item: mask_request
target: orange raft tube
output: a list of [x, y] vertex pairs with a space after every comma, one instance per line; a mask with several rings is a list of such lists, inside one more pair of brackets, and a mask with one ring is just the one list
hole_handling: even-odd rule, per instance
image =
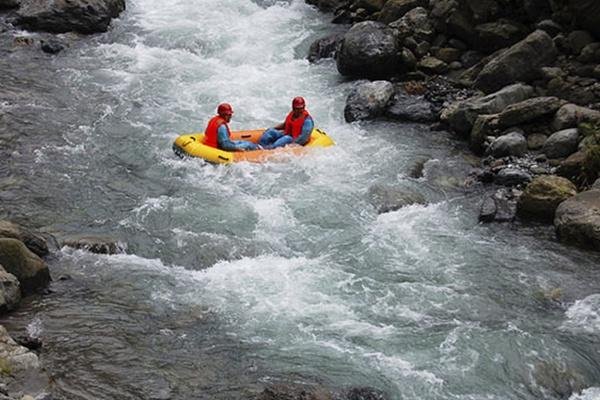
[[[269, 150], [262, 150], [231, 152], [222, 150], [208, 146], [203, 143], [204, 133], [195, 133], [182, 135], [178, 137], [173, 144], [173, 151], [182, 158], [186, 156], [198, 157], [202, 158], [211, 163], [230, 163], [243, 161], [252, 162], [265, 162], [282, 156], [291, 155], [298, 155], [306, 153], [312, 147], [327, 147], [335, 144], [331, 138], [322, 130], [315, 128], [311, 133], [310, 139], [305, 146], [290, 146]], [[231, 140], [246, 140], [257, 144], [265, 129], [257, 129], [259, 130], [236, 131], [231, 133]]]

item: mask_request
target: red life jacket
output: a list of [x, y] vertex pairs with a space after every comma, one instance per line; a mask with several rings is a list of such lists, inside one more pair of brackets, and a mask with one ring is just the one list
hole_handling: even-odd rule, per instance
[[204, 144], [211, 147], [218, 148], [218, 130], [221, 125], [225, 124], [229, 137], [230, 135], [230, 131], [227, 123], [225, 119], [218, 115], [216, 115], [209, 121], [204, 133], [205, 134], [204, 139]]
[[293, 111], [288, 114], [285, 121], [285, 126], [284, 130], [287, 135], [291, 135], [295, 140], [302, 132], [302, 128], [306, 118], [310, 116], [307, 110], [303, 110], [302, 115], [296, 119], [292, 119]]

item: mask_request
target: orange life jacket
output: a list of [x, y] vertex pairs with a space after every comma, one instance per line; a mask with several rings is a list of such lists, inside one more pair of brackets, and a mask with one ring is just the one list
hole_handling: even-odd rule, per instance
[[284, 130], [287, 135], [291, 135], [295, 140], [302, 132], [302, 128], [306, 118], [310, 116], [307, 110], [303, 110], [302, 115], [296, 119], [292, 119], [293, 111], [288, 114], [285, 121], [285, 126]]
[[204, 144], [211, 147], [218, 148], [218, 130], [221, 125], [224, 124], [230, 137], [230, 132], [229, 127], [225, 119], [218, 115], [216, 115], [209, 121], [204, 133], [205, 135], [204, 140]]

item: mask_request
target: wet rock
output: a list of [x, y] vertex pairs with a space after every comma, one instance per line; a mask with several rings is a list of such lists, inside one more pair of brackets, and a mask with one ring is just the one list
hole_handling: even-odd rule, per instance
[[564, 130], [564, 129], [577, 127], [582, 122], [600, 123], [600, 111], [593, 110], [588, 108], [579, 106], [574, 104], [564, 104], [557, 112], [552, 123], [552, 128], [557, 131]]
[[394, 211], [406, 206], [416, 204], [425, 204], [427, 203], [424, 197], [420, 193], [404, 188], [377, 184], [370, 187], [368, 193], [369, 201], [376, 209], [379, 214]]
[[21, 5], [17, 13], [16, 23], [24, 28], [35, 31], [45, 31], [55, 33], [62, 33], [72, 31], [87, 34], [107, 31], [110, 21], [118, 16], [125, 8], [125, 0], [58, 0], [54, 1], [22, 0]]
[[64, 44], [58, 41], [54, 40], [42, 40], [41, 43], [41, 48], [45, 53], [52, 54], [56, 54], [63, 50], [64, 50], [65, 46]]
[[564, 103], [563, 101], [556, 97], [535, 97], [507, 106], [498, 116], [498, 123], [501, 128], [507, 128], [526, 123], [529, 123], [541, 118], [554, 114]]
[[331, 58], [335, 57], [336, 50], [340, 43], [343, 36], [342, 34], [336, 33], [319, 39], [312, 43], [309, 49], [308, 58], [307, 56], [308, 61], [312, 63], [318, 60], [326, 58]]
[[388, 0], [385, 4], [383, 8], [379, 17], [379, 21], [387, 24], [397, 20], [402, 17], [408, 12], [415, 8], [420, 7], [428, 7], [428, 1], [424, 0]]
[[517, 210], [520, 217], [550, 222], [553, 221], [556, 209], [560, 203], [577, 194], [577, 190], [575, 186], [572, 182], [565, 178], [553, 175], [537, 176], [528, 184], [519, 200], [517, 204]]
[[543, 152], [549, 159], [566, 157], [577, 151], [577, 148], [579, 136], [578, 130], [574, 128], [575, 129], [567, 129], [553, 133], [547, 140], [543, 148]]
[[0, 240], [0, 263], [4, 266], [5, 270], [15, 276], [19, 281], [23, 294], [29, 294], [39, 289], [46, 287], [50, 281], [50, 274], [48, 269], [44, 262], [36, 255], [27, 249], [27, 248], [21, 241], [10, 238], [4, 238]]
[[353, 388], [349, 390], [345, 393], [345, 399], [350, 400], [388, 400], [389, 398], [384, 392], [377, 389], [365, 387], [361, 387], [359, 388]]
[[360, 120], [373, 119], [384, 114], [386, 108], [394, 93], [394, 87], [389, 81], [375, 81], [360, 84], [351, 91], [346, 101], [346, 105], [344, 111], [345, 121], [350, 122]]
[[27, 335], [23, 335], [19, 336], [16, 336], [14, 339], [18, 344], [30, 350], [38, 350], [42, 348], [43, 344], [42, 340], [40, 338], [34, 337]]
[[506, 186], [516, 186], [525, 184], [529, 183], [532, 179], [531, 174], [519, 168], [512, 167], [508, 167], [499, 171], [495, 178], [495, 183]]
[[537, 150], [542, 149], [547, 139], [547, 136], [543, 134], [539, 133], [534, 133], [527, 136], [527, 145], [528, 149], [533, 150]]
[[487, 96], [472, 98], [466, 100], [453, 103], [442, 111], [441, 120], [447, 123], [456, 132], [463, 135], [469, 135], [478, 116], [484, 114], [497, 114], [511, 104], [517, 103], [531, 97], [534, 93], [534, 88], [530, 86], [522, 84], [513, 84]]
[[511, 46], [524, 38], [527, 32], [526, 27], [512, 21], [505, 20], [496, 21], [477, 25], [475, 29], [477, 33], [478, 37], [476, 49], [490, 53], [503, 48]]
[[[582, 375], [569, 368], [557, 364], [552, 362], [540, 362], [535, 365], [533, 373], [536, 385], [531, 389], [541, 398], [549, 396], [559, 399], [568, 399], [574, 393], [580, 393], [586, 387], [584, 379]], [[544, 391], [540, 391], [542, 387]]]
[[404, 88], [400, 87], [396, 91], [389, 106], [386, 111], [386, 116], [400, 121], [419, 122], [433, 122], [437, 120], [437, 116], [433, 111], [431, 104], [427, 101], [423, 95], [409, 95]]
[[10, 311], [15, 309], [18, 305], [21, 299], [21, 291], [19, 282], [17, 278], [13, 275], [7, 272], [1, 264], [0, 266], [0, 312]]
[[4, 220], [0, 220], [0, 238], [14, 238], [24, 243], [27, 247], [30, 250], [39, 256], [42, 257], [46, 256], [49, 252], [47, 241], [41, 235], [30, 230], [20, 225]]
[[66, 246], [87, 251], [98, 254], [114, 254], [123, 253], [125, 249], [125, 245], [114, 238], [103, 236], [75, 235], [62, 238], [62, 246]]
[[540, 76], [540, 68], [552, 64], [556, 58], [558, 53], [552, 40], [548, 34], [543, 31], [537, 30], [499, 55], [495, 57], [485, 65], [477, 77], [474, 85], [486, 93], [490, 93], [498, 90], [514, 82], [528, 82]]
[[516, 216], [516, 206], [518, 195], [519, 195], [517, 190], [501, 188], [491, 195], [487, 195], [484, 199], [481, 206], [479, 217], [479, 222], [509, 222], [514, 220]]
[[600, 190], [595, 189], [582, 192], [568, 199], [560, 204], [556, 211], [554, 223], [558, 237], [563, 242], [594, 250], [600, 250]]
[[422, 178], [424, 175], [424, 169], [426, 162], [430, 160], [432, 158], [428, 157], [420, 157], [414, 161], [413, 165], [409, 168], [408, 175], [410, 177], [416, 179]]
[[398, 46], [394, 30], [381, 23], [366, 21], [354, 25], [343, 37], [340, 47], [336, 54], [336, 63], [338, 71], [343, 75], [359, 77], [374, 78], [389, 76], [403, 72], [405, 69], [401, 62], [398, 54], [400, 50]]
[[573, 181], [577, 183], [582, 176], [583, 172], [583, 167], [586, 157], [585, 151], [579, 151], [572, 154], [560, 164], [556, 171], [557, 175], [558, 175]]
[[257, 396], [257, 400], [332, 400], [332, 392], [322, 387], [313, 387], [279, 384], [266, 388]]
[[488, 138], [494, 136], [499, 132], [498, 119], [497, 115], [479, 115], [476, 120], [470, 135], [469, 142], [471, 150], [477, 154], [482, 154], [486, 148], [489, 141]]
[[520, 132], [512, 132], [507, 134], [500, 136], [493, 141], [487, 151], [488, 153], [497, 158], [508, 156], [516, 156], [518, 157], [524, 155], [527, 150], [527, 140]]

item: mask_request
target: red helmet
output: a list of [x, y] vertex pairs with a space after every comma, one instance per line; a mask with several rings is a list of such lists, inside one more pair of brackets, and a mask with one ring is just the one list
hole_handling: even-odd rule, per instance
[[224, 117], [225, 116], [230, 116], [233, 114], [233, 110], [231, 105], [227, 103], [223, 103], [218, 105], [217, 112], [220, 116]]
[[305, 101], [303, 97], [295, 97], [292, 102], [292, 108], [304, 108], [305, 106]]

